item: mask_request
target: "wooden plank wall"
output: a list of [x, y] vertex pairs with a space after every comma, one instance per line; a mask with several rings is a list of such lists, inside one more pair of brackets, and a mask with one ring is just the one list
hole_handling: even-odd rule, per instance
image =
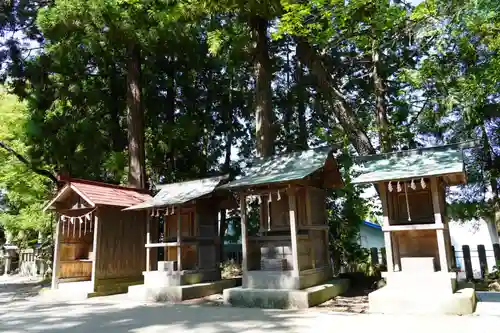
[[436, 230], [412, 230], [410, 231], [403, 231], [392, 233], [395, 235], [394, 239], [399, 245], [400, 257], [434, 257], [439, 264], [439, 257], [437, 243]]
[[90, 232], [90, 226], [87, 221], [87, 233], [85, 233], [84, 225], [81, 225], [77, 220], [74, 230], [72, 224], [65, 222], [64, 230], [64, 234], [62, 234], [62, 226], [60, 226], [60, 236], [59, 265], [58, 278], [64, 279], [69, 278], [86, 278], [90, 279], [91, 275], [92, 263], [89, 261], [79, 261], [82, 259], [90, 259], [89, 255], [92, 249], [93, 232]]
[[199, 201], [196, 207], [196, 215], [195, 219], [197, 223], [197, 234], [201, 237], [213, 238], [210, 240], [205, 240], [198, 245], [198, 267], [201, 269], [213, 269], [218, 267], [217, 259], [219, 254], [218, 229], [218, 208], [220, 203], [216, 198]]
[[142, 277], [142, 272], [146, 270], [146, 253], [145, 249], [146, 235], [146, 220], [147, 216], [145, 211], [123, 211], [119, 208], [109, 207], [100, 207], [98, 211], [99, 217], [99, 228], [100, 236], [99, 245], [97, 250], [96, 279], [110, 279], [119, 278]]
[[[325, 191], [323, 190], [310, 187], [308, 190], [308, 194], [311, 207], [311, 217], [312, 225], [326, 225], [326, 204]], [[305, 197], [304, 200], [305, 203]]]
[[[410, 189], [410, 182], [408, 182], [407, 195], [408, 193], [408, 200], [410, 208], [410, 215], [413, 223], [417, 224], [420, 223], [433, 223], [434, 219], [432, 200], [430, 189], [430, 180], [427, 180], [427, 185], [426, 189], [422, 189], [419, 182], [416, 183], [416, 190]], [[408, 224], [408, 218], [406, 200], [403, 183], [401, 183], [402, 191], [397, 193], [397, 183], [392, 183], [393, 188], [392, 192], [387, 191], [389, 198], [388, 202], [389, 210], [389, 216], [391, 225], [404, 224]]]
[[306, 237], [302, 237], [297, 240], [298, 244], [298, 255], [299, 269], [300, 271], [310, 269], [313, 267], [312, 258], [312, 252], [314, 251], [313, 244], [313, 243], [309, 237], [305, 238]]

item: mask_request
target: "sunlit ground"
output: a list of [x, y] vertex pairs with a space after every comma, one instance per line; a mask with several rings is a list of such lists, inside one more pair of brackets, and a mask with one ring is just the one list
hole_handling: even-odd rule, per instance
[[6, 333], [19, 332], [161, 332], [175, 333], [188, 331], [208, 333], [213, 332], [325, 332], [356, 332], [361, 331], [373, 333], [378, 332], [473, 332], [496, 331], [500, 325], [500, 294], [480, 294], [483, 301], [478, 304], [478, 314], [470, 316], [397, 316], [368, 314], [336, 313], [322, 309], [312, 309], [304, 311], [286, 311], [236, 308], [221, 306], [150, 304], [143, 304], [127, 300], [126, 295], [104, 297], [75, 302], [52, 302], [33, 296], [32, 286], [14, 288], [5, 284], [0, 279], [0, 332]]

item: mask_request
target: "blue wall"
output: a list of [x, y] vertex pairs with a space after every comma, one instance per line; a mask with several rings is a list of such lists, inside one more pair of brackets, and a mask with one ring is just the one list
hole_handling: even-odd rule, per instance
[[360, 226], [359, 244], [363, 247], [368, 249], [373, 247], [380, 248], [384, 247], [384, 238], [383, 233], [380, 226], [366, 221]]

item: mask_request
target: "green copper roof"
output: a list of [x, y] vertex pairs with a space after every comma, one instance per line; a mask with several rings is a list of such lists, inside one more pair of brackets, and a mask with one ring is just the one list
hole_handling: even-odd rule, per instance
[[460, 144], [424, 148], [377, 155], [373, 155], [358, 157], [355, 164], [354, 171], [361, 173], [353, 179], [351, 183], [373, 183], [383, 181], [397, 180], [442, 175], [461, 173], [465, 172], [464, 168], [462, 148], [467, 148]]
[[244, 187], [296, 180], [302, 179], [318, 170], [324, 166], [332, 150], [330, 147], [326, 147], [290, 153], [281, 155], [277, 155], [267, 158], [256, 158], [251, 164], [251, 166], [243, 170], [243, 175], [238, 177], [233, 181], [226, 184], [220, 187], [231, 189]]
[[180, 205], [199, 198], [212, 193], [221, 182], [228, 179], [228, 175], [189, 181], [156, 186], [161, 190], [152, 198], [152, 199], [142, 203], [125, 209], [126, 210], [138, 210], [152, 208], [157, 208], [175, 205]]

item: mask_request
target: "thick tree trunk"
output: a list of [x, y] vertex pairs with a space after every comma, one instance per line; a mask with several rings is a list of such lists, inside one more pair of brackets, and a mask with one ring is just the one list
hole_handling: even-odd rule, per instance
[[392, 151], [392, 143], [387, 115], [386, 88], [384, 80], [382, 77], [380, 66], [380, 57], [378, 44], [375, 39], [372, 43], [372, 61], [373, 65], [372, 74], [375, 96], [375, 101], [376, 105], [375, 109], [378, 128], [380, 145], [381, 151], [385, 153]]
[[255, 36], [255, 60], [254, 65], [256, 85], [255, 95], [256, 137], [257, 155], [264, 157], [271, 156], [274, 152], [274, 144], [272, 100], [271, 80], [272, 74], [272, 68], [269, 56], [269, 42], [267, 33], [268, 21], [260, 16], [253, 16], [250, 21], [250, 24]]
[[112, 148], [113, 152], [123, 152], [127, 145], [127, 138], [120, 122], [120, 118], [123, 113], [123, 103], [117, 103], [117, 101], [122, 99], [124, 91], [123, 86], [123, 81], [120, 80], [120, 75], [117, 68], [116, 68], [115, 64], [112, 64], [109, 69], [110, 73], [109, 82], [110, 90], [110, 94], [109, 98], [111, 106], [110, 110], [111, 116], [111, 120], [109, 124], [110, 134], [111, 132]]
[[306, 99], [307, 97], [306, 92], [306, 88], [304, 84], [302, 63], [298, 60], [295, 71], [297, 87], [296, 95], [297, 105], [297, 111], [298, 133], [297, 148], [304, 150], [308, 148], [308, 135], [306, 119]]
[[128, 137], [128, 147], [129, 163], [128, 182], [130, 186], [137, 188], [146, 188], [145, 152], [144, 137], [144, 116], [141, 101], [140, 72], [140, 51], [138, 46], [133, 42], [129, 44], [127, 51], [128, 56], [127, 63], [127, 115]]
[[[169, 63], [168, 76], [168, 84], [166, 88], [167, 95], [166, 98], [166, 104], [165, 109], [167, 125], [170, 128], [174, 128], [175, 124], [175, 114], [177, 93], [176, 92], [176, 79], [175, 74], [174, 63], [173, 61]], [[168, 146], [169, 150], [165, 153], [165, 157], [166, 171], [175, 173], [176, 169], [175, 153], [176, 149], [174, 145], [175, 141], [171, 135], [168, 139], [169, 144]]]
[[300, 39], [297, 42], [297, 54], [301, 62], [307, 65], [317, 80], [318, 85], [331, 107], [336, 117], [340, 124], [346, 132], [351, 143], [360, 155], [372, 154], [376, 153], [374, 148], [367, 135], [358, 122], [356, 116], [347, 101], [345, 96], [341, 92], [333, 81], [329, 72], [316, 52], [308, 42]]
[[[224, 117], [224, 122], [226, 129], [225, 157], [224, 163], [222, 167], [222, 173], [226, 174], [230, 172], [232, 147], [233, 139], [233, 130], [232, 132], [233, 122], [232, 108], [233, 104], [232, 87], [230, 83], [230, 88], [227, 105], [227, 108], [225, 108]], [[219, 240], [220, 244], [219, 249], [219, 259], [222, 263], [224, 259], [224, 249], [225, 235], [227, 228], [227, 210], [225, 209], [220, 210], [221, 216], [219, 228]]]

